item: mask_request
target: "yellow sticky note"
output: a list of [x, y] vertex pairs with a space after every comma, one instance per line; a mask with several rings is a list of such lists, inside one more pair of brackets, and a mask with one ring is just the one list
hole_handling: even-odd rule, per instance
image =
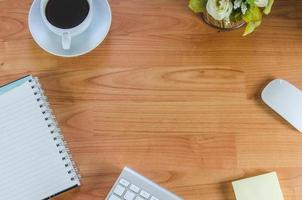
[[266, 174], [253, 177], [240, 180], [232, 182], [233, 187], [235, 194], [237, 200], [284, 200], [276, 172], [272, 172]]

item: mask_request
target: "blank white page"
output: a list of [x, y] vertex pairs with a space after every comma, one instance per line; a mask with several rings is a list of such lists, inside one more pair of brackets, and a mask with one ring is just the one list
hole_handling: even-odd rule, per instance
[[[78, 178], [75, 174], [75, 170], [71, 164], [65, 167], [65, 164], [70, 162], [69, 157], [66, 153], [60, 154], [59, 150], [66, 150], [63, 146], [58, 147], [57, 145], [60, 139], [54, 140], [55, 133], [51, 134], [52, 127], [47, 126], [52, 122], [54, 123], [51, 118], [46, 121], [45, 116], [42, 112], [44, 107], [39, 107], [43, 102], [42, 98], [38, 103], [37, 99], [40, 95], [34, 94], [34, 89], [30, 87], [35, 83], [35, 79], [31, 83], [27, 82], [5, 93], [0, 96], [0, 199], [18, 200], [22, 199], [27, 200], [40, 200], [51, 196], [73, 187], [80, 185]], [[66, 156], [65, 160], [61, 159]], [[37, 91], [37, 86], [34, 87]]]

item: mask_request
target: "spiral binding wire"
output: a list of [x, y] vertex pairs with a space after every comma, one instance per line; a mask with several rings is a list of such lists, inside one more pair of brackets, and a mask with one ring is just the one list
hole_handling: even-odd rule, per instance
[[77, 168], [75, 163], [72, 159], [72, 157], [70, 151], [66, 142], [65, 141], [60, 128], [59, 129], [57, 121], [49, 104], [42, 88], [39, 82], [38, 78], [32, 78], [27, 81], [30, 83], [37, 101], [38, 102], [40, 103], [39, 106], [44, 117], [45, 117], [44, 120], [47, 121], [47, 125], [49, 129], [53, 139], [58, 149], [58, 153], [63, 156], [61, 157], [62, 161], [64, 161], [65, 168], [67, 169], [67, 172], [70, 176], [70, 180], [73, 181], [77, 181], [78, 185], [80, 182], [81, 177], [78, 168]]

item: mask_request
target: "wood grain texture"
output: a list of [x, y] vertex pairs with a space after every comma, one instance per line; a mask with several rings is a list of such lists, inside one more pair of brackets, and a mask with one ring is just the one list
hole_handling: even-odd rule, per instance
[[262, 26], [250, 37], [241, 37], [242, 31], [220, 32], [202, 23], [199, 17], [188, 11], [186, 0], [155, 0], [151, 1], [133, 0], [110, 0], [113, 14], [113, 24], [108, 36], [102, 45], [87, 55], [75, 58], [61, 58], [50, 55], [39, 48], [32, 39], [27, 26], [27, 17], [29, 8], [32, 2], [28, 0], [0, 0], [0, 85], [29, 73], [39, 76], [59, 121], [83, 177], [82, 186], [78, 189], [66, 193], [56, 198], [58, 200], [103, 200], [123, 167], [128, 165], [188, 200], [235, 200], [231, 186], [231, 181], [250, 176], [276, 170], [278, 174], [286, 200], [302, 200], [302, 136], [262, 103], [259, 97], [259, 93], [266, 83], [274, 78], [281, 77], [302, 88], [302, 2], [294, 0], [278, 0], [274, 6], [272, 14], [264, 19]]

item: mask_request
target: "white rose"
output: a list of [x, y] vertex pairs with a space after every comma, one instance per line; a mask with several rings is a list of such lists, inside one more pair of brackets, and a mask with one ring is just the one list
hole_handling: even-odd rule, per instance
[[206, 7], [208, 13], [216, 20], [221, 20], [229, 18], [230, 14], [231, 14], [233, 9], [233, 5], [231, 1], [232, 0], [208, 0]]
[[255, 5], [259, 7], [266, 7], [268, 4], [268, 0], [255, 0]]
[[241, 10], [243, 14], [245, 14], [248, 8], [246, 4], [242, 2], [241, 6]]
[[242, 2], [243, 4], [242, 0], [235, 0], [234, 3], [234, 9], [236, 9], [240, 7], [241, 7]]

